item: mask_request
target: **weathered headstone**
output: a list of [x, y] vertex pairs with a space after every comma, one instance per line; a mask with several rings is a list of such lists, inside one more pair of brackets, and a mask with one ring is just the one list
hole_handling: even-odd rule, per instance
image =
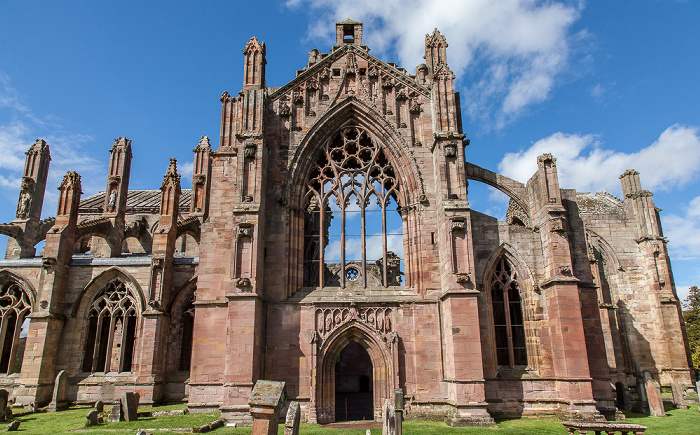
[[6, 420], [11, 420], [13, 417], [13, 412], [11, 408], [9, 406], [5, 408], [4, 412], [4, 416]]
[[103, 401], [99, 400], [95, 403], [94, 409], [100, 413], [104, 412], [104, 405]]
[[8, 391], [4, 389], [0, 389], [0, 421], [5, 421], [6, 419], [5, 414], [5, 410], [7, 407], [8, 399], [9, 395]]
[[402, 435], [402, 428], [404, 405], [404, 397], [402, 389], [395, 389], [395, 435]]
[[684, 391], [683, 387], [678, 381], [674, 380], [671, 384], [672, 390], [672, 394], [674, 406], [678, 409], [689, 409], [684, 403], [683, 397], [684, 395]]
[[285, 424], [285, 428], [284, 435], [299, 435], [300, 415], [300, 407], [298, 401], [292, 401], [289, 406], [287, 413]]
[[660, 387], [657, 381], [653, 379], [646, 380], [646, 392], [649, 405], [649, 411], [651, 416], [660, 417], [664, 417], [666, 416], [664, 407], [661, 395]]
[[111, 411], [109, 415], [108, 416], [108, 422], [118, 422], [123, 421], [123, 415], [121, 403], [117, 405], [113, 406]]
[[56, 377], [54, 385], [52, 400], [48, 407], [48, 412], [54, 412], [67, 409], [68, 405], [66, 398], [67, 376], [65, 370], [61, 370]]
[[382, 412], [382, 435], [395, 435], [395, 411], [390, 399], [386, 399]]
[[250, 406], [250, 411], [254, 419], [253, 426], [252, 435], [276, 435], [279, 418], [279, 412], [284, 404], [286, 399], [286, 393], [285, 382], [258, 380], [255, 385], [248, 402]]
[[20, 424], [20, 421], [18, 420], [14, 420], [8, 425], [7, 426], [5, 430], [8, 431], [15, 431], [19, 428]]
[[122, 394], [121, 405], [124, 418], [127, 421], [136, 421], [138, 418], [138, 408], [140, 397], [138, 393], [128, 392]]
[[98, 411], [94, 409], [87, 413], [86, 417], [88, 426], [93, 426], [98, 424], [101, 423], [102, 417], [101, 417], [99, 412]]

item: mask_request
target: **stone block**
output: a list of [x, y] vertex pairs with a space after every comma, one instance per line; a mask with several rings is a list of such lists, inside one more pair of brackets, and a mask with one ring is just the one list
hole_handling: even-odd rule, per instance
[[122, 406], [119, 404], [113, 406], [111, 411], [109, 415], [108, 416], [108, 422], [119, 422], [124, 420], [123, 415]]
[[300, 415], [301, 414], [300, 409], [299, 403], [296, 401], [292, 401], [289, 406], [285, 422], [285, 428], [284, 435], [299, 435]]
[[122, 394], [121, 403], [122, 412], [123, 416], [126, 421], [136, 421], [138, 418], [138, 408], [140, 397], [138, 393], [131, 392], [127, 392]]

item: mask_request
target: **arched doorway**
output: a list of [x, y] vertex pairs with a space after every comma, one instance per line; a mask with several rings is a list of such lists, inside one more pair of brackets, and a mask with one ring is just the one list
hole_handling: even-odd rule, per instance
[[356, 341], [352, 341], [341, 351], [335, 365], [335, 395], [336, 421], [374, 420], [373, 379], [373, 367], [371, 357], [365, 348]]
[[[353, 314], [347, 313], [355, 320], [349, 320], [344, 326], [337, 328], [329, 334], [322, 330], [317, 337], [318, 352], [315, 358], [318, 365], [315, 392], [311, 402], [317, 414], [310, 419], [322, 424], [346, 419], [345, 412], [345, 393], [358, 394], [348, 398], [348, 419], [376, 419], [381, 417], [381, 407], [385, 399], [390, 398], [395, 386], [394, 371], [395, 362], [394, 341], [395, 333], [386, 334], [386, 340], [376, 329], [369, 326], [362, 320], [362, 313], [366, 314], [367, 309], [362, 308]], [[369, 408], [368, 413], [355, 417], [355, 412], [350, 409], [353, 399], [361, 400], [364, 408]], [[353, 365], [364, 366], [364, 370], [354, 370]], [[338, 319], [342, 320], [342, 313], [336, 309]], [[319, 310], [319, 316], [323, 315], [323, 310]]]

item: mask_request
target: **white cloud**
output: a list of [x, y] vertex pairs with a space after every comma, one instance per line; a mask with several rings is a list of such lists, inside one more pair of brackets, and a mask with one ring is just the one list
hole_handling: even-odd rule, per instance
[[696, 179], [700, 168], [700, 140], [698, 127], [686, 126], [676, 124], [663, 131], [658, 139], [648, 146], [635, 153], [625, 153], [604, 148], [596, 135], [567, 134], [559, 132], [538, 141], [524, 151], [506, 154], [498, 165], [499, 172], [518, 181], [525, 182], [533, 175], [537, 168], [537, 156], [546, 153], [552, 153], [557, 159], [557, 167], [561, 188], [574, 188], [580, 191], [599, 191], [603, 189], [613, 192], [620, 192], [619, 175], [627, 169], [635, 169], [640, 172], [643, 187], [650, 190], [668, 190], [675, 187], [681, 187]]
[[192, 182], [193, 171], [193, 167], [194, 161], [189, 161], [178, 164], [178, 172], [181, 176], [181, 186], [188, 189]]
[[[86, 145], [93, 140], [87, 135], [65, 132], [55, 116], [47, 115], [43, 120], [33, 114], [32, 110], [23, 104], [20, 93], [12, 87], [10, 77], [0, 71], [0, 108], [10, 121], [0, 123], [0, 187], [0, 192], [7, 198], [17, 198], [25, 160], [25, 152], [40, 136], [48, 143], [51, 155], [51, 161], [43, 208], [43, 216], [51, 216], [55, 214], [57, 198], [56, 188], [67, 171], [76, 171], [81, 174], [84, 194], [92, 194], [105, 187], [101, 183], [104, 179], [105, 172], [104, 164], [91, 156], [86, 150]], [[14, 207], [11, 206], [0, 212], [0, 222], [10, 221], [14, 216]], [[94, 184], [99, 179], [100, 183]]]
[[670, 214], [666, 215], [662, 215], [662, 222], [665, 236], [669, 239], [669, 250], [674, 259], [687, 260], [700, 259], [700, 195], [691, 200], [685, 209], [683, 215]]
[[516, 117], [528, 106], [544, 101], [548, 98], [558, 76], [566, 66], [573, 38], [571, 28], [580, 15], [583, 2], [563, 1], [537, 2], [533, 0], [474, 0], [470, 1], [456, 0], [412, 1], [392, 0], [356, 0], [352, 2], [339, 2], [332, 0], [288, 0], [287, 5], [293, 8], [308, 6], [313, 18], [308, 31], [308, 38], [319, 42], [332, 44], [334, 29], [331, 23], [350, 17], [361, 21], [365, 24], [363, 42], [373, 50], [373, 54], [384, 56], [396, 52], [402, 66], [409, 71], [424, 61], [425, 35], [438, 28], [448, 41], [448, 63], [458, 77], [468, 77], [470, 84], [463, 89], [462, 104], [472, 118], [488, 121], [499, 127]]

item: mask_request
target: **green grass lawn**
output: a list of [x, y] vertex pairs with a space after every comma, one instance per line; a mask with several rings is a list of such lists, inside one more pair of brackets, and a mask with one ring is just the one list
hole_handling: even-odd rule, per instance
[[[191, 428], [212, 422], [218, 418], [218, 413], [179, 415], [174, 416], [144, 417], [135, 422], [108, 423], [87, 428], [85, 416], [90, 408], [74, 408], [69, 410], [55, 413], [40, 413], [19, 417], [21, 424], [19, 431], [25, 434], [100, 434], [109, 435], [134, 433], [139, 429], [145, 429], [150, 433], [162, 434], [168, 432], [166, 428]], [[553, 418], [500, 420], [495, 427], [483, 428], [468, 427], [452, 428], [443, 423], [410, 421], [404, 422], [404, 433], [409, 435], [434, 434], [465, 434], [523, 435], [527, 434], [550, 435], [566, 435], [566, 431], [559, 421]], [[697, 405], [692, 405], [690, 410], [678, 410], [667, 407], [667, 418], [657, 418], [626, 412], [627, 423], [641, 424], [648, 427], [646, 434], [650, 435], [671, 434], [688, 435], [700, 433], [700, 415]], [[365, 429], [331, 429], [316, 425], [302, 424], [300, 432], [303, 435], [325, 434], [338, 435], [365, 435]], [[221, 428], [211, 433], [218, 434], [251, 434], [251, 428]], [[140, 411], [183, 409], [185, 405], [172, 405], [157, 408], [140, 407]], [[381, 429], [371, 429], [373, 435], [381, 435]], [[283, 434], [284, 428], [280, 425], [279, 434]], [[0, 423], [1, 431], [7, 423]]]

